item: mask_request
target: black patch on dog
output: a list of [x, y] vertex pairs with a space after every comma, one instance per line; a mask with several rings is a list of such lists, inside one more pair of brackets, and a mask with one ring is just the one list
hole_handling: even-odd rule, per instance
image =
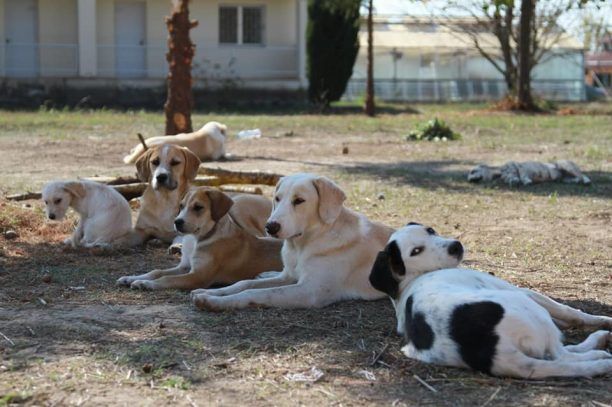
[[424, 314], [421, 312], [412, 313], [413, 303], [413, 297], [409, 296], [406, 302], [405, 317], [405, 338], [407, 343], [412, 342], [416, 349], [421, 350], [427, 350], [432, 347], [435, 337], [434, 333], [430, 325], [426, 322]]
[[422, 224], [415, 222], [410, 222], [405, 226], [417, 225], [422, 226]]
[[390, 263], [389, 254], [385, 251], [380, 251], [377, 256], [371, 271], [369, 278], [371, 285], [376, 289], [387, 294], [389, 296], [393, 298], [397, 298], [399, 289], [399, 282], [393, 277]]
[[402, 276], [406, 274], [406, 271], [402, 257], [401, 252], [396, 241], [394, 240], [387, 245], [385, 249], [389, 256], [389, 260], [391, 267], [392, 271], [396, 274]]
[[460, 354], [465, 363], [473, 369], [482, 372], [489, 374], [493, 363], [493, 359], [496, 353], [496, 347], [500, 337], [493, 331], [504, 315], [504, 309], [500, 304], [490, 301], [482, 301], [473, 303], [463, 304], [456, 307], [453, 312], [450, 321], [450, 336], [458, 345]]

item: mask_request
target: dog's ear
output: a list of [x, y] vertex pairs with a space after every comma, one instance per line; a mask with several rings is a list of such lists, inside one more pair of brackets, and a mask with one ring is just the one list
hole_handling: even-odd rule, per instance
[[150, 182], [151, 175], [150, 162], [149, 162], [152, 154], [154, 150], [153, 148], [149, 148], [145, 153], [141, 155], [135, 163], [138, 177], [142, 182]]
[[210, 200], [211, 208], [210, 206], [211, 216], [212, 220], [216, 222], [220, 220], [224, 215], [228, 213], [234, 202], [229, 196], [218, 190], [212, 189], [207, 191], [207, 194]]
[[318, 177], [313, 182], [319, 197], [319, 205], [318, 209], [319, 215], [323, 222], [329, 224], [334, 222], [339, 215], [346, 197], [345, 193], [333, 182], [329, 179], [325, 177]]
[[75, 198], [84, 198], [86, 193], [85, 190], [84, 186], [79, 182], [68, 182], [64, 184], [63, 189]]
[[182, 148], [185, 160], [184, 175], [187, 180], [192, 181], [196, 178], [201, 161], [192, 151], [184, 147]]
[[401, 278], [406, 272], [397, 242], [393, 241], [385, 247], [385, 250], [379, 252], [373, 265], [369, 278], [371, 285], [376, 289], [385, 293], [392, 298], [397, 299], [399, 292], [399, 286]]

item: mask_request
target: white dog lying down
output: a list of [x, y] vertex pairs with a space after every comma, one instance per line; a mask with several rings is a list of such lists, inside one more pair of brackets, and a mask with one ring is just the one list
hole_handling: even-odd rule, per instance
[[[207, 123], [200, 129], [191, 133], [183, 133], [172, 136], [162, 136], [152, 137], [145, 140], [147, 147], [149, 148], [163, 144], [173, 144], [187, 148], [197, 156], [202, 161], [212, 161], [217, 160], [225, 156], [225, 141], [227, 126], [217, 122], [212, 121]], [[137, 144], [123, 160], [125, 164], [135, 163], [140, 156], [144, 153], [144, 148], [141, 144]]]
[[500, 167], [489, 166], [482, 164], [477, 166], [470, 171], [467, 178], [471, 182], [478, 182], [482, 181], [489, 182], [495, 179], [499, 179], [511, 186], [521, 184], [526, 186], [535, 183], [561, 181], [565, 183], [590, 184], [591, 180], [581, 172], [579, 168], [574, 162], [567, 160], [561, 160], [551, 163], [546, 163], [530, 161], [526, 162], [518, 162], [510, 161]]
[[66, 182], [54, 181], [45, 185], [42, 192], [42, 198], [45, 202], [47, 218], [54, 220], [60, 220], [64, 218], [68, 207], [72, 207], [80, 216], [79, 223], [72, 236], [64, 242], [70, 244], [74, 247], [79, 246], [91, 247], [95, 246], [118, 245], [126, 243], [132, 228], [131, 212], [128, 202], [114, 189], [106, 185], [88, 181], [72, 181]]
[[192, 300], [197, 307], [213, 311], [254, 306], [297, 308], [322, 307], [338, 301], [352, 299], [364, 299], [369, 300], [381, 298], [385, 295], [373, 288], [368, 281], [368, 275], [377, 253], [381, 250], [392, 232], [391, 228], [370, 221], [364, 216], [344, 207], [345, 194], [337, 185], [327, 178], [309, 174], [298, 174], [282, 178], [277, 185], [274, 197], [274, 207], [266, 226], [267, 234], [284, 240], [282, 249], [283, 271], [273, 277], [240, 281], [227, 288], [192, 290]]
[[454, 248], [459, 242], [438, 237], [433, 230], [417, 224], [409, 224], [392, 235], [384, 251], [380, 252], [370, 274], [371, 284], [390, 296], [396, 311], [398, 332], [405, 335], [407, 344], [402, 350], [408, 357], [435, 364], [471, 368], [488, 374], [526, 378], [535, 378], [570, 376], [593, 376], [612, 372], [612, 355], [604, 350], [612, 340], [612, 333], [602, 330], [592, 333], [583, 343], [563, 346], [561, 331], [556, 327], [581, 326], [612, 328], [612, 318], [590, 315], [556, 302], [545, 296], [528, 289], [522, 289], [489, 274], [473, 270], [453, 268], [438, 270], [442, 268], [456, 266], [461, 259], [462, 249]]

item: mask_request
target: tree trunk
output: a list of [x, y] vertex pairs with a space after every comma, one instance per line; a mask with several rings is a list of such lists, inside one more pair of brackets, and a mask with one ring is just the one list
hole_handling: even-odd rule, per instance
[[192, 90], [191, 66], [196, 47], [191, 41], [189, 33], [190, 29], [197, 26], [198, 22], [189, 18], [188, 0], [172, 0], [172, 16], [165, 18], [169, 34], [168, 41], [168, 51], [166, 55], [169, 66], [167, 100], [164, 107], [166, 116], [166, 135], [173, 135], [186, 132], [192, 132], [191, 113], [194, 104]]
[[512, 51], [512, 37], [511, 32], [513, 28], [514, 9], [512, 4], [506, 5], [506, 10], [503, 18], [498, 8], [496, 11], [493, 18], [494, 24], [494, 34], [498, 39], [500, 46], [504, 63], [504, 77], [508, 90], [508, 94], [512, 95], [516, 92], [517, 70]]
[[375, 116], [374, 88], [373, 65], [373, 0], [369, 0], [368, 3], [367, 31], [368, 31], [367, 58], [367, 72], [366, 95], [364, 110], [368, 116]]
[[521, 7], [519, 45], [519, 66], [518, 89], [518, 96], [517, 107], [522, 110], [530, 111], [535, 109], [531, 92], [531, 86], [532, 55], [531, 51], [532, 45], [532, 34], [535, 10], [535, 4], [536, 0], [521, 0]]

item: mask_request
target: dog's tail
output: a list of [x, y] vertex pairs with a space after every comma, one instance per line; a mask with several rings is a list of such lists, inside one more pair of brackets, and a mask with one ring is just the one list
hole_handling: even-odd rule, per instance
[[[547, 360], [534, 358], [524, 354], [519, 351], [508, 355], [506, 359], [503, 355], [498, 355], [497, 362], [498, 368], [493, 373], [497, 375], [505, 376], [503, 375], [531, 379], [541, 379], [549, 377], [590, 377], [612, 373], [612, 358], [603, 358], [588, 360], [589, 356], [585, 353], [578, 353], [564, 352], [572, 356], [566, 359], [562, 355], [560, 359], [552, 360]], [[604, 352], [602, 351], [592, 351], [595, 352]]]
[[135, 163], [140, 156], [144, 153], [144, 148], [141, 144], [137, 144], [130, 152], [130, 153], [123, 158], [123, 162], [127, 164], [131, 164]]

